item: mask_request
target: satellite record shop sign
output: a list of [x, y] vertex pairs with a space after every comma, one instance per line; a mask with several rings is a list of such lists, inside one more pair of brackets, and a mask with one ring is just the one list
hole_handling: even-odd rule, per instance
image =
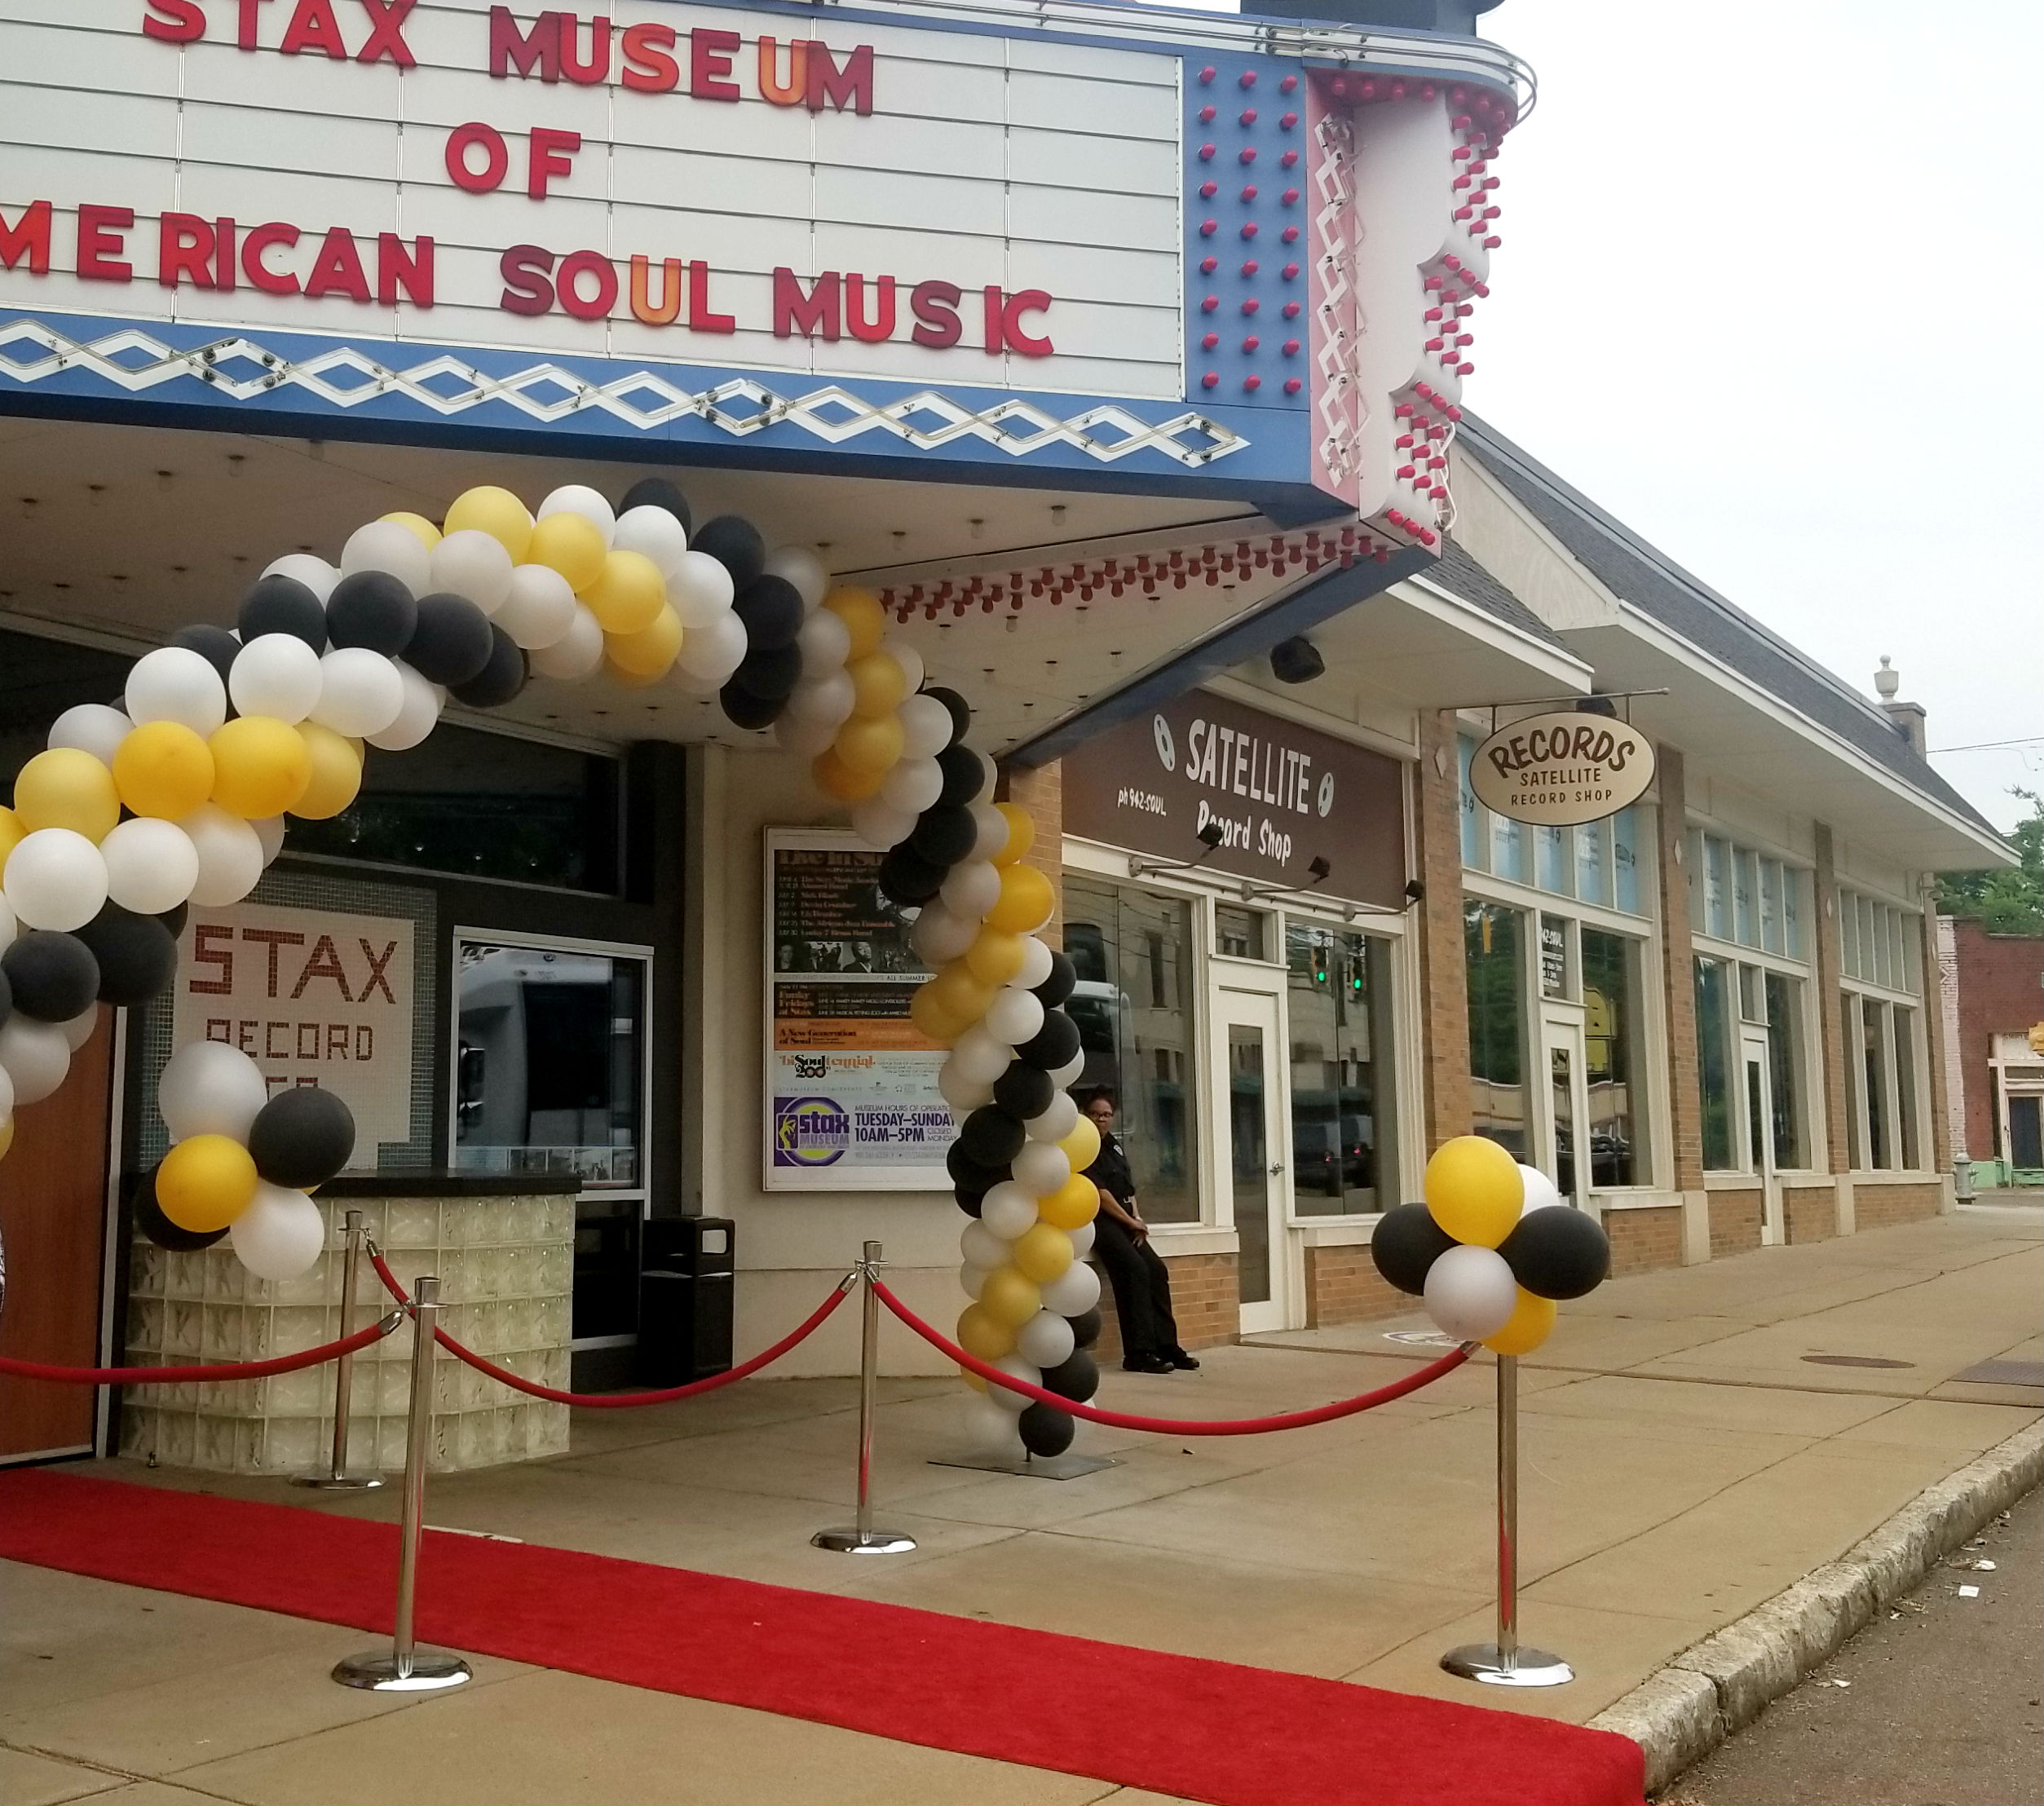
[[1656, 768], [1652, 744], [1629, 725], [1612, 718], [1565, 711], [1530, 717], [1496, 731], [1476, 749], [1470, 772], [1476, 795], [1491, 810], [1508, 819], [1552, 826], [1583, 824], [1609, 817], [1638, 800], [1651, 785]]

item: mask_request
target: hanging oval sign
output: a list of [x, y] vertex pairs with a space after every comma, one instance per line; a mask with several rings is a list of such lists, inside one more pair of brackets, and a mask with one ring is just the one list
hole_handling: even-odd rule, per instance
[[1629, 725], [1611, 718], [1565, 711], [1525, 718], [1496, 731], [1477, 748], [1471, 766], [1472, 785], [1481, 802], [1505, 819], [1544, 825], [1565, 825], [1591, 822], [1610, 816], [1640, 797], [1652, 784], [1655, 766], [1652, 743]]

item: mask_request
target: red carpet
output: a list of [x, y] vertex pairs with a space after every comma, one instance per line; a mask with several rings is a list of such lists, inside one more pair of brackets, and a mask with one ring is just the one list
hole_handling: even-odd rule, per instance
[[[629, 1685], [833, 1724], [886, 1738], [1236, 1806], [1640, 1806], [1642, 1753], [1629, 1739], [1536, 1718], [1359, 1686], [552, 1548], [429, 1534], [422, 1561], [417, 1623], [422, 1640]], [[38, 1469], [0, 1472], [0, 1558], [389, 1634], [397, 1537], [391, 1526]]]

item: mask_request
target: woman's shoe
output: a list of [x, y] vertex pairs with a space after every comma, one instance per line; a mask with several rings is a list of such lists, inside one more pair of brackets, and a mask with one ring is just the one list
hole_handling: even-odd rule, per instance
[[1154, 1354], [1139, 1353], [1125, 1356], [1122, 1364], [1127, 1371], [1151, 1374], [1168, 1374], [1173, 1371], [1173, 1363], [1166, 1358]]

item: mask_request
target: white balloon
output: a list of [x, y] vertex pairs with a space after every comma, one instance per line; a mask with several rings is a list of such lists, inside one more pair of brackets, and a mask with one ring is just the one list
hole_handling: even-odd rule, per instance
[[912, 694], [906, 697], [895, 711], [903, 730], [903, 757], [905, 760], [932, 759], [949, 744], [952, 724], [949, 711], [938, 700], [925, 695]]
[[933, 806], [940, 798], [943, 785], [943, 772], [934, 758], [903, 758], [894, 765], [884, 777], [878, 795], [894, 807], [915, 815]]
[[982, 1024], [973, 1024], [964, 1031], [953, 1048], [951, 1057], [961, 1075], [992, 1085], [1005, 1072], [1013, 1058], [1013, 1048], [991, 1036]]
[[991, 1235], [1010, 1242], [1035, 1225], [1039, 1215], [1035, 1196], [1015, 1181], [1002, 1181], [984, 1194], [979, 1221]]
[[17, 842], [6, 859], [3, 885], [0, 888], [19, 923], [29, 928], [71, 932], [90, 922], [106, 902], [108, 875], [103, 855], [93, 841], [72, 830], [55, 828], [33, 831]]
[[258, 1277], [272, 1281], [289, 1280], [311, 1270], [324, 1248], [327, 1227], [321, 1210], [305, 1192], [259, 1181], [253, 1200], [232, 1224], [228, 1237], [240, 1261]]
[[1010, 985], [1003, 986], [996, 992], [983, 1018], [987, 1030], [995, 1038], [1016, 1047], [1033, 1039], [1044, 1026], [1044, 1011], [1043, 1003], [1028, 991]]
[[[366, 738], [391, 728], [404, 709], [407, 691], [398, 667], [392, 660], [367, 647], [332, 648], [318, 659], [321, 680], [318, 700], [310, 712], [310, 719], [349, 738]], [[239, 672], [241, 662], [238, 657], [234, 669]]]
[[578, 602], [570, 628], [559, 639], [545, 647], [529, 650], [530, 669], [543, 676], [570, 681], [579, 681], [590, 676], [602, 665], [604, 645], [601, 625], [588, 608]]
[[261, 877], [264, 865], [263, 844], [257, 830], [249, 823], [209, 802], [179, 823], [192, 843], [198, 857], [199, 869], [190, 899], [204, 907], [216, 907], [237, 902], [248, 894]]
[[979, 922], [955, 915], [934, 900], [923, 907], [912, 929], [911, 944], [920, 957], [934, 968], [962, 956], [976, 940], [980, 931]]
[[1071, 1178], [1072, 1171], [1070, 1160], [1065, 1151], [1053, 1142], [1030, 1139], [1015, 1157], [1011, 1168], [1016, 1181], [1035, 1198], [1045, 1197], [1057, 1190]]
[[982, 753], [980, 755], [982, 778], [978, 793], [973, 800], [978, 802], [990, 803], [993, 801], [999, 779], [998, 768], [994, 759]]
[[1045, 982], [1051, 975], [1053, 967], [1052, 949], [1034, 934], [1023, 937], [1024, 952], [1022, 964], [1012, 982], [1022, 988], [1032, 990]]
[[613, 550], [634, 550], [647, 558], [660, 572], [664, 579], [672, 580], [681, 567], [682, 559], [688, 549], [687, 534], [679, 519], [667, 508], [642, 504], [617, 517], [612, 541]]
[[1068, 1093], [1060, 1090], [1054, 1095], [1052, 1103], [1043, 1114], [1029, 1119], [1024, 1126], [1030, 1140], [1053, 1143], [1062, 1141], [1074, 1129], [1078, 1116], [1078, 1105]]
[[[1035, 1365], [1022, 1359], [1018, 1354], [1011, 1354], [991, 1364], [998, 1370], [1028, 1384], [1041, 1385], [1041, 1372]], [[1004, 1411], [1018, 1416], [1036, 1401], [1025, 1395], [1000, 1386], [989, 1384], [987, 1394]]]
[[442, 692], [414, 669], [398, 660], [391, 661], [404, 693], [399, 712], [385, 728], [364, 737], [370, 745], [388, 751], [406, 751], [423, 742], [438, 722], [442, 707]]
[[0, 1130], [4, 1130], [11, 1119], [15, 1107], [14, 1081], [7, 1068], [0, 1064]]
[[913, 811], [897, 808], [882, 794], [855, 803], [850, 813], [851, 827], [870, 846], [885, 850], [907, 839], [916, 826], [917, 815]]
[[[774, 723], [773, 731], [777, 743], [792, 756], [811, 761], [833, 744], [837, 731], [835, 726], [801, 719], [785, 711]], [[720, 687], [713, 681], [691, 678], [678, 664], [674, 669], [680, 673], [680, 687], [698, 694], [713, 695]]]
[[1555, 1183], [1544, 1172], [1521, 1163], [1519, 1166], [1525, 1194], [1522, 1207], [1522, 1216], [1538, 1209], [1560, 1207], [1564, 1201]]
[[1480, 1340], [1503, 1327], [1516, 1308], [1518, 1287], [1508, 1261], [1493, 1248], [1459, 1244], [1439, 1254], [1427, 1271], [1424, 1295], [1427, 1311], [1438, 1329], [1457, 1341]]
[[227, 690], [215, 666], [200, 654], [184, 647], [161, 647], [143, 656], [130, 669], [124, 688], [126, 713], [138, 724], [162, 720], [177, 722], [207, 738], [225, 722], [227, 705]]
[[804, 547], [782, 547], [772, 551], [766, 559], [764, 572], [788, 581], [800, 594], [806, 612], [816, 610], [830, 585], [828, 574], [815, 554]]
[[833, 669], [814, 679], [806, 678], [797, 684], [788, 697], [788, 713], [806, 721], [826, 723], [835, 728], [851, 716], [856, 697], [855, 687], [849, 674], [841, 669]]
[[743, 621], [727, 607], [694, 625], [686, 625], [678, 662], [694, 677], [720, 683], [730, 677], [744, 660], [748, 647], [748, 638]]
[[495, 614], [495, 622], [521, 647], [532, 651], [554, 645], [572, 628], [576, 618], [576, 600], [566, 577], [548, 566], [523, 563], [514, 567], [502, 601]]
[[960, 1245], [962, 1259], [969, 1265], [990, 1269], [1007, 1264], [1010, 1252], [1008, 1243], [992, 1234], [980, 1221], [969, 1221], [960, 1233]]
[[245, 643], [229, 669], [228, 689], [236, 710], [244, 716], [269, 716], [293, 725], [307, 718], [321, 700], [322, 666], [320, 657], [307, 642], [293, 634], [271, 632]]
[[108, 899], [121, 907], [140, 914], [161, 914], [188, 900], [199, 875], [199, 857], [189, 836], [174, 822], [139, 816], [120, 822], [99, 846], [107, 874]]
[[251, 819], [249, 824], [256, 832], [262, 847], [265, 868], [273, 863], [282, 850], [286, 833], [285, 818], [281, 815]]
[[1026, 1452], [1017, 1428], [1017, 1416], [991, 1395], [1000, 1389], [989, 1385], [986, 1393], [973, 1393], [966, 1408], [965, 1433], [972, 1451], [991, 1459], [1021, 1459]]
[[1083, 1049], [1063, 1066], [1052, 1071], [1051, 1075], [1053, 1083], [1062, 1088], [1068, 1086], [1078, 1080], [1084, 1070], [1085, 1057]]
[[977, 921], [982, 919], [1000, 899], [1001, 886], [999, 870], [988, 860], [969, 859], [953, 868], [939, 891], [946, 907], [955, 914]]
[[125, 713], [106, 704], [90, 703], [74, 705], [62, 713], [51, 727], [46, 743], [51, 748], [65, 748], [85, 751], [110, 767], [116, 751], [134, 724]]
[[265, 576], [275, 575], [286, 576], [307, 586], [324, 606], [342, 574], [325, 560], [311, 554], [291, 553], [272, 560], [259, 575]]
[[975, 801], [971, 806], [978, 838], [970, 857], [975, 860], [989, 862], [1004, 849], [1010, 834], [1010, 824], [1000, 810], [990, 803]]
[[947, 1058], [938, 1075], [938, 1088], [954, 1112], [962, 1115], [985, 1105], [991, 1100], [991, 1084], [969, 1079], [958, 1070], [955, 1058]]
[[12, 943], [17, 934], [17, 924], [11, 907], [6, 901], [3, 894], [0, 894], [0, 950], [3, 950]]
[[844, 665], [850, 657], [851, 642], [849, 628], [841, 616], [832, 611], [819, 608], [809, 615], [798, 631], [796, 643], [801, 651], [805, 674], [819, 676]]
[[992, 1269], [980, 1266], [969, 1261], [961, 1263], [959, 1271], [960, 1288], [976, 1302], [987, 1278]]
[[1097, 1221], [1090, 1221], [1066, 1232], [1071, 1243], [1075, 1261], [1082, 1261], [1091, 1252], [1096, 1239]]
[[1096, 1269], [1076, 1259], [1066, 1271], [1040, 1288], [1043, 1306], [1065, 1318], [1077, 1317], [1093, 1309], [1100, 1301], [1101, 1281]]
[[[700, 678], [689, 672], [678, 660], [669, 669], [666, 680], [670, 686], [684, 695], [706, 700], [717, 698], [722, 690], [723, 679]], [[812, 757], [835, 739], [835, 730], [831, 730], [824, 740], [816, 740], [806, 724], [802, 724], [805, 731], [792, 739], [781, 736], [780, 742], [790, 752], [797, 751], [797, 745], [815, 749], [805, 752], [802, 756]], [[784, 714], [775, 725], [777, 730], [786, 718]]]
[[617, 523], [615, 512], [610, 502], [599, 492], [585, 485], [567, 484], [554, 489], [541, 503], [535, 519], [542, 519], [558, 513], [574, 513], [589, 521], [602, 534], [607, 549], [612, 545]]
[[360, 527], [346, 541], [339, 565], [342, 576], [365, 571], [382, 571], [399, 577], [416, 596], [430, 592], [430, 555], [426, 547], [409, 528], [399, 522], [378, 519]]
[[920, 691], [925, 673], [925, 664], [921, 654], [912, 645], [904, 641], [890, 637], [884, 640], [880, 649], [896, 661], [903, 673], [907, 695], [912, 695]]
[[475, 603], [485, 615], [496, 616], [509, 594], [513, 568], [510, 554], [497, 538], [478, 529], [468, 528], [445, 535], [428, 554], [429, 588], [433, 592], [460, 594]]
[[245, 1143], [253, 1120], [268, 1099], [267, 1085], [261, 1071], [249, 1055], [225, 1042], [197, 1040], [179, 1047], [162, 1070], [157, 1085], [157, 1108], [174, 1141], [202, 1133], [219, 1133]]
[[0, 1066], [10, 1076], [15, 1106], [32, 1105], [49, 1097], [60, 1088], [68, 1072], [72, 1050], [60, 1025], [41, 1022], [17, 1013], [0, 1026]]
[[1068, 1359], [1075, 1349], [1075, 1336], [1068, 1319], [1044, 1309], [1023, 1326], [1018, 1336], [1016, 1354], [1041, 1369], [1055, 1368]]
[[668, 598], [682, 620], [685, 633], [730, 610], [736, 593], [731, 574], [725, 566], [706, 554], [688, 550], [678, 562], [678, 568], [668, 576]]

